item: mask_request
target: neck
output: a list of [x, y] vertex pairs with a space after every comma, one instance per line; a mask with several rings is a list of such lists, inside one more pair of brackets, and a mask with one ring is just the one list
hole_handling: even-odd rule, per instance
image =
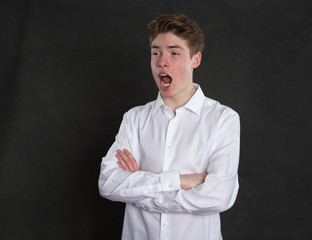
[[183, 96], [178, 96], [180, 95], [173, 97], [167, 98], [163, 98], [164, 103], [174, 111], [175, 114], [176, 109], [185, 105], [194, 94], [196, 92], [196, 88], [193, 84], [192, 87], [188, 90], [187, 94], [183, 93]]

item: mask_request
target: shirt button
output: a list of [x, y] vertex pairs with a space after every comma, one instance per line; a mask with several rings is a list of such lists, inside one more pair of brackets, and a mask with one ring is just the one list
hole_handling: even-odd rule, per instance
[[141, 206], [144, 210], [145, 206], [142, 204], [141, 205]]
[[167, 185], [170, 187], [168, 188], [172, 188], [172, 184]]
[[142, 187], [144, 188], [141, 190], [146, 191], [146, 187]]
[[166, 223], [162, 224], [165, 226], [163, 227], [167, 227], [168, 224]]
[[166, 146], [168, 147], [169, 150], [171, 147], [171, 145]]
[[165, 209], [164, 212], [167, 213], [169, 212]]

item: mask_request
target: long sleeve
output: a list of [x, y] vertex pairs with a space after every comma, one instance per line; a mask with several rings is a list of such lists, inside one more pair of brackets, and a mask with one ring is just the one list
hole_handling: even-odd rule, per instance
[[213, 141], [212, 153], [209, 160], [209, 165], [207, 170], [208, 174], [204, 183], [190, 190], [180, 190], [169, 192], [159, 194], [156, 199], [146, 198], [136, 203], [138, 207], [143, 206], [148, 210], [154, 212], [183, 213], [189, 213], [199, 215], [208, 215], [222, 212], [228, 209], [233, 205], [236, 198], [239, 186], [237, 173], [238, 169], [239, 159], [240, 127], [239, 118], [238, 114], [233, 114], [231, 113], [220, 122]]
[[[205, 97], [199, 85], [194, 84], [197, 90], [188, 102], [174, 112], [164, 103], [160, 93], [155, 101], [130, 109], [124, 116], [119, 131], [113, 144], [102, 161], [98, 184], [100, 194], [105, 198], [126, 203], [123, 230], [123, 239], [222, 239], [220, 225], [220, 217], [219, 213], [226, 210], [232, 206], [236, 198], [238, 190], [238, 175], [240, 130], [239, 117], [236, 112], [212, 99]], [[117, 164], [116, 149], [128, 149], [136, 161], [140, 170], [134, 173], [121, 170]], [[180, 174], [193, 174], [207, 172], [204, 182], [191, 190], [182, 190], [180, 184]]]
[[179, 173], [175, 171], [157, 174], [146, 171], [140, 171], [133, 173], [119, 169], [115, 155], [117, 149], [122, 149], [126, 148], [132, 152], [133, 147], [132, 130], [134, 129], [131, 112], [125, 114], [114, 143], [109, 150], [107, 154], [102, 160], [100, 174], [98, 184], [100, 195], [113, 201], [119, 201], [129, 203], [133, 203], [141, 201], [147, 198], [152, 199], [158, 197], [160, 193], [175, 191], [181, 189], [180, 184]]

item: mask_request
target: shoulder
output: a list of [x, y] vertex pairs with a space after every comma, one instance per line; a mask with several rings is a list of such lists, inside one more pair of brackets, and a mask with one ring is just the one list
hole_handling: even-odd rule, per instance
[[127, 111], [124, 115], [124, 118], [126, 118], [131, 121], [133, 121], [139, 118], [146, 116], [152, 111], [156, 101], [152, 101], [145, 104], [146, 105], [141, 105], [133, 107]]
[[212, 117], [216, 119], [214, 120], [220, 121], [230, 118], [238, 118], [239, 120], [239, 114], [234, 110], [230, 107], [222, 104], [220, 102], [210, 98], [206, 97], [205, 97], [202, 109], [202, 114], [205, 114], [203, 115], [210, 118]]

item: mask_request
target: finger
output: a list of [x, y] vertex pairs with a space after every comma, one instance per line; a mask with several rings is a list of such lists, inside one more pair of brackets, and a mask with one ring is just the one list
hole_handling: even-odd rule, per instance
[[[119, 168], [123, 169], [123, 168], [119, 161], [117, 161], [117, 163], [119, 167]], [[116, 157], [117, 157], [117, 156], [116, 155]]]
[[136, 160], [134, 158], [130, 152], [126, 149], [124, 149], [124, 152], [127, 156], [131, 163], [133, 171], [139, 171], [139, 168], [138, 168]]
[[128, 169], [130, 169], [127, 171], [134, 172], [134, 168], [132, 162], [127, 155], [123, 152], [122, 151], [118, 151], [118, 155], [122, 158], [125, 164], [126, 164]]
[[131, 172], [135, 172], [139, 170], [138, 169], [135, 159], [132, 156], [132, 155], [128, 150], [124, 149], [124, 150], [121, 154], [124, 160]]
[[120, 154], [117, 152], [116, 156], [118, 160], [120, 165], [121, 165], [122, 169], [126, 171], [130, 171], [129, 167], [128, 166], [121, 155], [122, 154]]
[[117, 153], [116, 155], [115, 155], [117, 159], [117, 163], [119, 167], [120, 168], [124, 170], [126, 170], [122, 167], [124, 166], [120, 163], [123, 161], [118, 155]]
[[124, 151], [121, 151], [119, 148], [117, 151], [118, 158], [123, 160], [121, 161], [120, 162], [124, 170], [128, 171], [133, 172], [139, 171], [137, 164], [131, 153], [128, 150], [124, 149]]

